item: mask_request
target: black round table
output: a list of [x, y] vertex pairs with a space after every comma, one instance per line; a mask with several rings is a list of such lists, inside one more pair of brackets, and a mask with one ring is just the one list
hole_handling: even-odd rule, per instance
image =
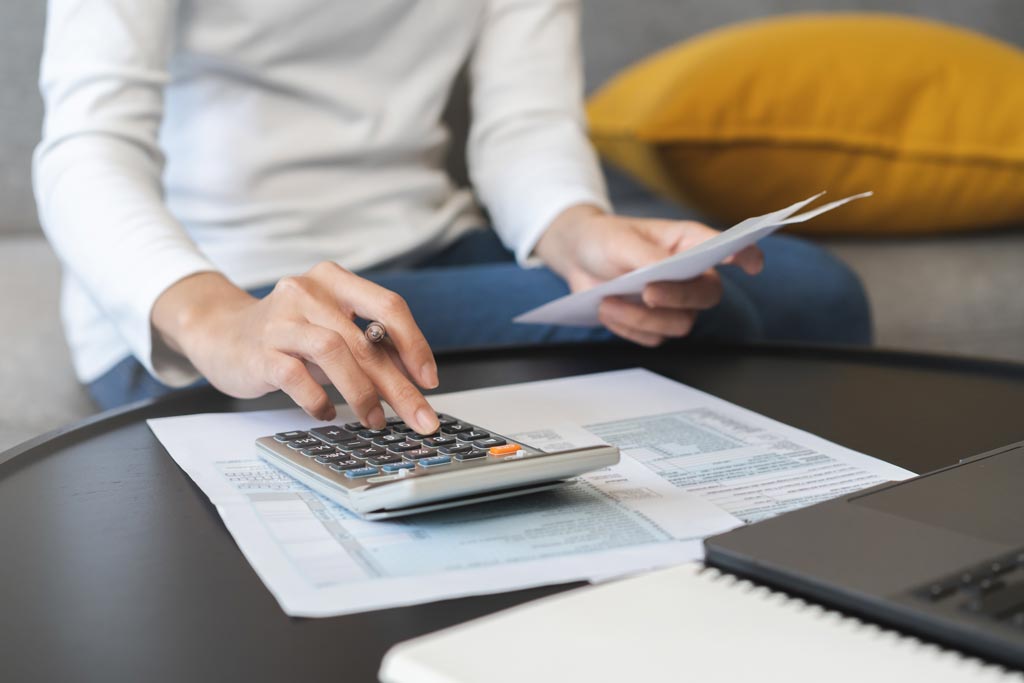
[[[286, 398], [276, 394], [256, 401], [235, 401], [206, 388], [103, 415], [0, 454], [0, 610], [0, 679], [7, 681], [154, 681], [233, 680], [244, 681], [374, 681], [381, 656], [394, 643], [561, 590], [565, 585], [326, 619], [295, 619], [285, 616], [241, 554], [206, 497], [175, 464], [144, 424], [147, 418], [190, 413], [261, 409], [288, 405]], [[607, 344], [600, 347], [499, 350], [460, 353], [440, 357], [442, 390], [449, 391], [641, 366], [844, 445], [920, 472], [951, 464], [963, 457], [1024, 439], [1024, 366], [960, 359], [866, 351], [782, 348], [703, 348], [678, 346], [651, 351]]]

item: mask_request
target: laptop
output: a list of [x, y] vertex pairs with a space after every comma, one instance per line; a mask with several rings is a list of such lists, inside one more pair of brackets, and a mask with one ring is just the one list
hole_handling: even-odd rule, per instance
[[709, 538], [705, 542], [706, 564], [885, 625], [1024, 670], [1024, 441], [964, 460], [959, 464], [901, 482], [882, 485]]

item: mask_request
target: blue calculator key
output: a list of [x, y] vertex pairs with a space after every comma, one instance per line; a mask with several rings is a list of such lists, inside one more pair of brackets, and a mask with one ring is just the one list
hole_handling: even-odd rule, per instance
[[372, 476], [378, 474], [378, 468], [374, 467], [362, 467], [360, 468], [347, 470], [344, 475], [349, 478], [362, 478]]
[[381, 467], [381, 470], [386, 473], [394, 473], [402, 470], [406, 470], [415, 468], [415, 463], [407, 462], [401, 462], [399, 463], [388, 464]]
[[451, 457], [446, 455], [441, 455], [433, 457], [421, 459], [417, 462], [424, 468], [428, 468], [451, 464]]

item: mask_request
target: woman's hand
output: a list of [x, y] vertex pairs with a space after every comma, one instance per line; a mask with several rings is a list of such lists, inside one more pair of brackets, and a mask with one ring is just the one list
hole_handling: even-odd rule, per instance
[[[691, 248], [715, 235], [719, 232], [697, 222], [632, 218], [609, 215], [595, 207], [581, 205], [570, 208], [559, 215], [537, 243], [536, 253], [549, 267], [565, 279], [575, 293]], [[689, 281], [656, 282], [645, 286], [641, 305], [616, 297], [604, 298], [599, 309], [599, 320], [613, 333], [642, 345], [655, 347], [668, 338], [686, 336], [692, 330], [697, 314], [718, 304], [722, 296], [722, 286], [718, 273], [712, 269]], [[752, 275], [760, 272], [763, 267], [763, 253], [753, 245], [728, 258], [724, 263], [733, 263]]]
[[[364, 425], [382, 429], [386, 419], [379, 398], [386, 400], [401, 418], [420, 433], [431, 433], [439, 427], [437, 417], [415, 385], [430, 389], [438, 386], [437, 367], [428, 345], [402, 297], [326, 261], [301, 276], [282, 278], [268, 296], [259, 300], [238, 288], [218, 273], [200, 273], [184, 279], [164, 292], [154, 306], [152, 318], [155, 329], [172, 349], [185, 355], [216, 389], [239, 398], [253, 398], [280, 388], [311, 416], [324, 421], [334, 419], [337, 413], [321, 383], [327, 381], [336, 387]], [[354, 321], [355, 317], [383, 322], [389, 338], [377, 345], [369, 342]]]

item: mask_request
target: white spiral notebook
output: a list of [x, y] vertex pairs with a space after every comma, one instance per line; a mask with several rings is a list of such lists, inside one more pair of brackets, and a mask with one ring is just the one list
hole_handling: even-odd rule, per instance
[[745, 680], [803, 682], [926, 681], [930, 683], [1013, 681], [1024, 682], [1024, 675], [870, 624], [695, 563], [629, 579], [564, 593], [397, 645], [384, 658], [380, 674], [384, 683], [497, 683], [673, 681], [693, 680], [708, 683]]

